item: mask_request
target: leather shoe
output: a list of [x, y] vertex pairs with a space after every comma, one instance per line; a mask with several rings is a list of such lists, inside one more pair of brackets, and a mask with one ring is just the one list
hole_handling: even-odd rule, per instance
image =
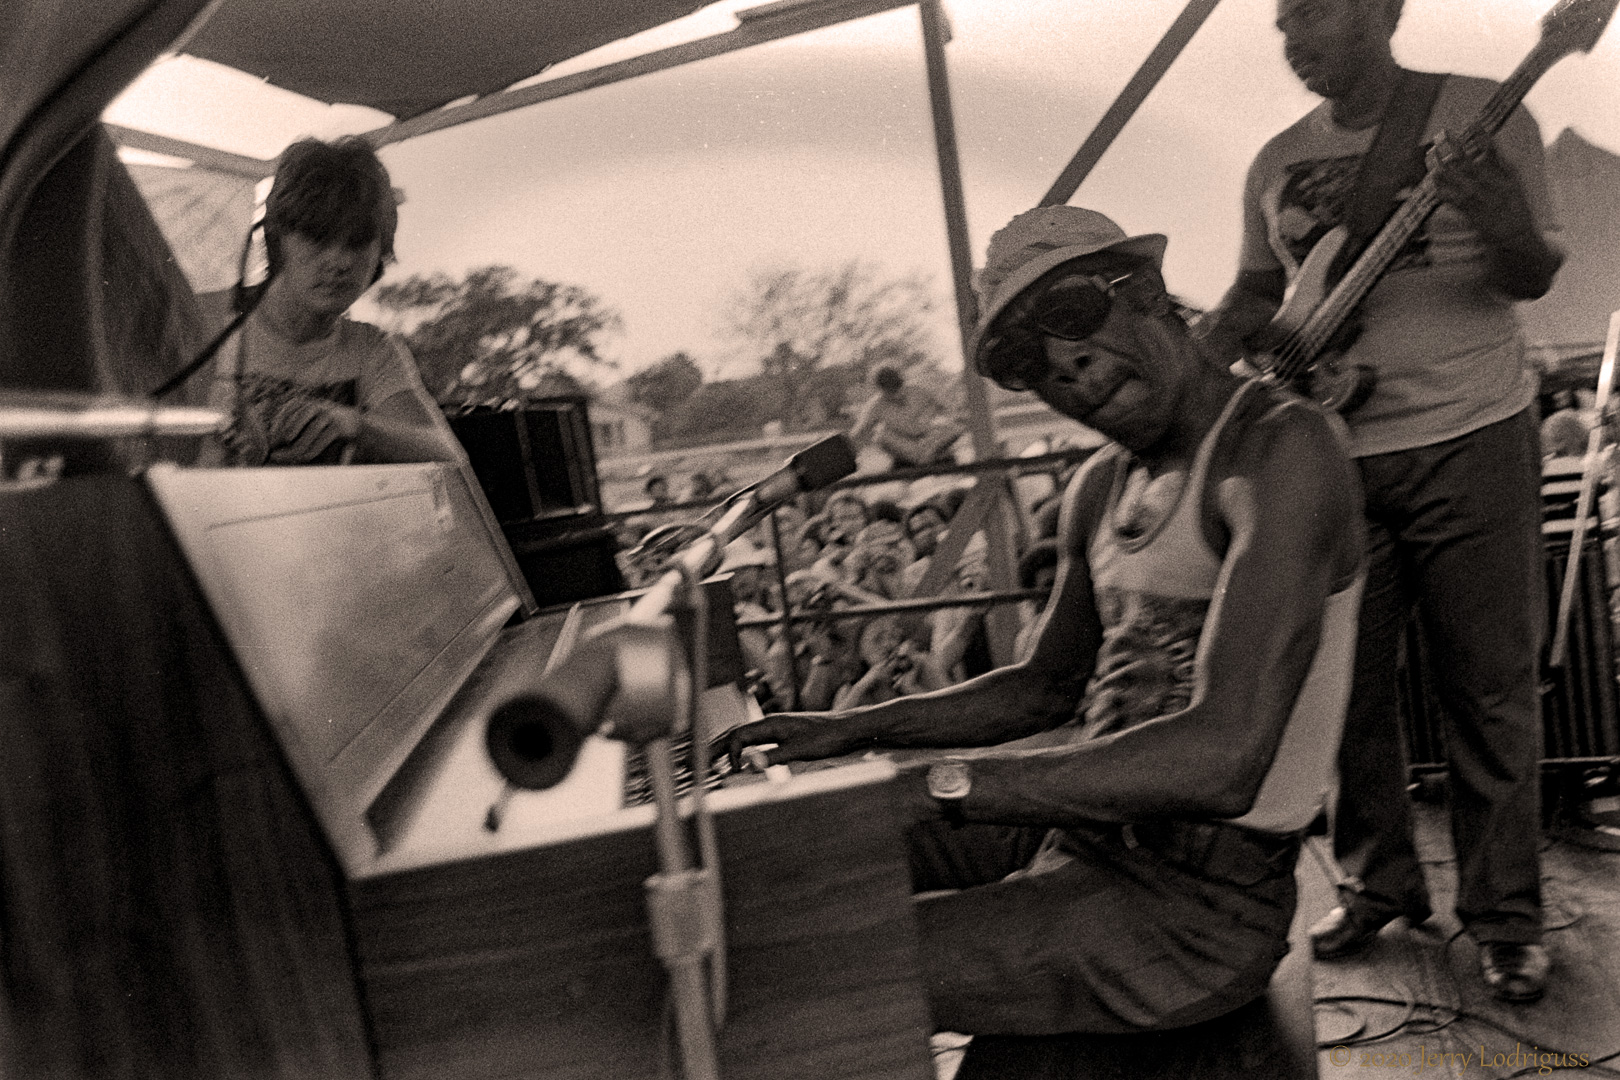
[[[1333, 960], [1360, 952], [1372, 943], [1383, 928], [1404, 912], [1387, 912], [1371, 909], [1367, 905], [1351, 903], [1336, 907], [1309, 930], [1313, 955], [1320, 960]], [[1410, 923], [1415, 926], [1426, 920], [1430, 914], [1427, 907], [1404, 911]]]
[[1482, 943], [1480, 947], [1481, 974], [1487, 987], [1498, 1000], [1515, 1003], [1531, 1002], [1542, 998], [1551, 964], [1550, 958], [1545, 948], [1538, 944], [1523, 944], [1493, 941]]

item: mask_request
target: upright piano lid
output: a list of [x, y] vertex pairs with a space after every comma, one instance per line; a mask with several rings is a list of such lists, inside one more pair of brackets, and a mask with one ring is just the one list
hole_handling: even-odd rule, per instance
[[152, 468], [147, 480], [339, 856], [351, 869], [375, 858], [376, 843], [363, 813], [495, 641], [521, 603], [460, 470], [441, 464], [246, 469]]

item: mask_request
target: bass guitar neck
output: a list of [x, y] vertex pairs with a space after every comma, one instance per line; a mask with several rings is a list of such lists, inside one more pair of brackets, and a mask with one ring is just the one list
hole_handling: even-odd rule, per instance
[[1376, 371], [1363, 365], [1344, 367], [1329, 352], [1329, 346], [1370, 291], [1440, 203], [1437, 174], [1448, 160], [1482, 151], [1543, 74], [1568, 53], [1589, 51], [1604, 31], [1620, 0], [1562, 0], [1541, 21], [1541, 39], [1515, 70], [1499, 87], [1445, 156], [1431, 144], [1425, 152], [1426, 172], [1337, 282], [1330, 275], [1351, 238], [1347, 226], [1337, 226], [1318, 241], [1295, 276], [1267, 336], [1282, 343], [1269, 353], [1250, 359], [1274, 381], [1289, 385], [1328, 408], [1347, 413], [1363, 404], [1375, 389]]

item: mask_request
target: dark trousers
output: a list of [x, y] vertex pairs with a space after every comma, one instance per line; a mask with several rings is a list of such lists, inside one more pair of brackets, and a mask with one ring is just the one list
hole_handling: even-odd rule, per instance
[[1295, 904], [1294, 864], [1299, 848], [1298, 837], [1271, 837], [1230, 826], [1169, 822], [1137, 827], [1105, 826], [1059, 832], [980, 825], [953, 829], [940, 823], [919, 824], [908, 833], [920, 944], [920, 962], [935, 1024], [940, 1030], [974, 1034], [1127, 1033], [1189, 1026], [1226, 1013], [1260, 996], [1284, 953]]
[[1535, 942], [1540, 937], [1539, 820], [1539, 762], [1542, 749], [1538, 667], [1546, 620], [1540, 524], [1540, 457], [1534, 408], [1517, 415], [1439, 445], [1359, 458], [1366, 501], [1370, 565], [1361, 610], [1352, 695], [1339, 757], [1341, 789], [1335, 822], [1335, 852], [1358, 902], [1387, 913], [1428, 906], [1425, 885], [1414, 849], [1404, 744], [1397, 710], [1397, 658], [1402, 629], [1416, 604], [1444, 717], [1452, 830], [1458, 877], [1457, 916], [1477, 941]]

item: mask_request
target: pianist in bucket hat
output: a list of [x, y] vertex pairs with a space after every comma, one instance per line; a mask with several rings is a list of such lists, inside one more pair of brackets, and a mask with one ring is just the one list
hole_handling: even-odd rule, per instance
[[1288, 945], [1300, 838], [1329, 800], [1360, 597], [1363, 538], [1356, 475], [1330, 422], [1314, 404], [1233, 373], [1193, 336], [1163, 282], [1164, 235], [1131, 235], [1100, 212], [1065, 205], [1022, 213], [992, 238], [978, 285], [981, 308], [972, 343], [974, 368], [1010, 390], [1025, 391], [1110, 439], [1070, 481], [1064, 499], [1056, 581], [1026, 657], [945, 689], [822, 714], [782, 713], [728, 732], [723, 747], [773, 765], [887, 748], [904, 749], [896, 784], [913, 874], [924, 980], [938, 1029], [986, 1036], [1166, 1030], [1217, 1017], [1261, 995]]

